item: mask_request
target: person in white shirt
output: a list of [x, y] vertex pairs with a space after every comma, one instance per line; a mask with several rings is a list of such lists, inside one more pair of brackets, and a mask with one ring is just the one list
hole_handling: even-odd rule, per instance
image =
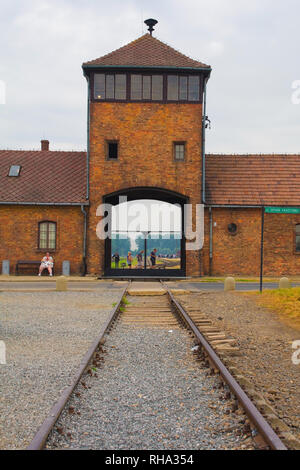
[[48, 269], [48, 271], [51, 277], [53, 274], [52, 275], [53, 262], [53, 258], [51, 257], [49, 252], [48, 252], [45, 254], [47, 255], [42, 258], [41, 263], [39, 270], [39, 274], [38, 274], [40, 277], [44, 269]]

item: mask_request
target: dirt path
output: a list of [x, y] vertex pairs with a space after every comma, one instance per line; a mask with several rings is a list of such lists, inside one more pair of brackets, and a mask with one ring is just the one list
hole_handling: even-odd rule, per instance
[[300, 366], [293, 365], [292, 358], [292, 343], [300, 338], [300, 331], [286, 324], [274, 313], [257, 305], [253, 297], [248, 294], [216, 292], [204, 292], [177, 297], [184, 305], [196, 304], [202, 312], [210, 316], [214, 323], [226, 332], [230, 336], [238, 340], [241, 353], [237, 360], [239, 370], [252, 382], [258, 392], [263, 394], [265, 398], [276, 411], [277, 415], [286, 422], [295, 436], [300, 438]]

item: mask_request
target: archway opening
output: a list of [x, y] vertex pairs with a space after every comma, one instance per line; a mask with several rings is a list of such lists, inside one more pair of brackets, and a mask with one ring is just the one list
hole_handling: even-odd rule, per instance
[[110, 231], [106, 243], [105, 268], [105, 274], [110, 276], [141, 277], [166, 277], [185, 276], [185, 243], [183, 229], [183, 220], [184, 204], [188, 200], [183, 196], [162, 190], [151, 188], [137, 189], [107, 196], [104, 201], [111, 204], [110, 221]]

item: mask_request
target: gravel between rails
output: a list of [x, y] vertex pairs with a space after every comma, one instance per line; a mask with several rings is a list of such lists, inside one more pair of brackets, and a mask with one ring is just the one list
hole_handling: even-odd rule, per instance
[[127, 326], [121, 321], [107, 338], [103, 352], [104, 361], [97, 373], [97, 377], [86, 375], [71, 398], [49, 438], [47, 444], [48, 449], [161, 450], [236, 449], [252, 448], [251, 441], [243, 434], [242, 426], [243, 417], [235, 414], [225, 414], [230, 404], [219, 397], [221, 392], [216, 390], [216, 377], [207, 377], [207, 369], [203, 368], [191, 350], [194, 343], [185, 330], [179, 329], [170, 330], [162, 328]]
[[29, 443], [47, 415], [52, 405], [59, 397], [61, 391], [69, 384], [80, 361], [99, 331], [112, 309], [112, 303], [119, 301], [124, 285], [117, 288], [95, 292], [81, 293], [71, 292], [59, 293], [55, 292], [43, 293], [0, 293], [0, 340], [5, 341], [6, 347], [6, 365], [0, 365], [0, 449], [24, 449]]

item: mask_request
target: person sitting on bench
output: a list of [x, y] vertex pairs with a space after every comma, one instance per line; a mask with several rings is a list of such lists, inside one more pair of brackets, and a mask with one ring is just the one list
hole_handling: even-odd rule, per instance
[[44, 269], [48, 269], [48, 271], [51, 277], [53, 274], [52, 275], [53, 262], [53, 258], [51, 257], [49, 252], [48, 252], [45, 254], [47, 255], [42, 258], [41, 263], [39, 270], [39, 274], [38, 274], [40, 277]]

